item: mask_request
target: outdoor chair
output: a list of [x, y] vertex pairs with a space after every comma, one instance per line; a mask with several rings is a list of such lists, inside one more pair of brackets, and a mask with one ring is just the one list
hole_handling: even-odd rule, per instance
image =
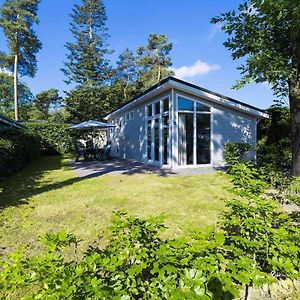
[[111, 145], [109, 142], [104, 148], [102, 152], [100, 153], [99, 160], [103, 160], [111, 158], [110, 157], [111, 149]]
[[76, 159], [74, 160], [79, 161], [80, 156], [84, 156], [83, 157], [85, 161], [87, 159], [87, 155], [83, 144], [79, 142], [77, 142], [76, 145], [75, 149], [76, 151]]

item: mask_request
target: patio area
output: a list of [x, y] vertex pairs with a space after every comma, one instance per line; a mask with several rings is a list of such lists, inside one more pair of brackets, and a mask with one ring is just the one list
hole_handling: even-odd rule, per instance
[[94, 177], [103, 176], [109, 174], [122, 174], [126, 175], [141, 174], [155, 174], [159, 176], [189, 176], [203, 174], [208, 174], [213, 173], [217, 171], [217, 169], [210, 167], [189, 168], [185, 168], [173, 169], [161, 167], [157, 167], [150, 165], [146, 165], [138, 162], [132, 161], [117, 158], [113, 158], [108, 160], [102, 161], [77, 161], [72, 162], [71, 166], [75, 171], [78, 177], [82, 178], [87, 177]]

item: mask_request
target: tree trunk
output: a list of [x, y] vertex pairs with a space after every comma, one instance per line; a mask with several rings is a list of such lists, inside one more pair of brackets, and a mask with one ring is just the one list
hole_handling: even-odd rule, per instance
[[161, 66], [159, 66], [157, 79], [157, 83], [159, 83], [161, 79]]
[[292, 172], [294, 176], [300, 176], [300, 88], [299, 83], [298, 83], [293, 86], [290, 86], [289, 98], [290, 106], [291, 121], [292, 139]]
[[15, 115], [15, 120], [18, 121], [19, 119], [19, 112], [18, 95], [18, 55], [15, 55], [14, 64], [14, 97]]

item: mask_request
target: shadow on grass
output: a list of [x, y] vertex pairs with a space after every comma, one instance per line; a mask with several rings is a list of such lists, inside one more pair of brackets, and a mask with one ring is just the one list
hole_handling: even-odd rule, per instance
[[[97, 177], [117, 171], [122, 171], [121, 173], [126, 175], [143, 174], [150, 172], [156, 172], [161, 176], [165, 176], [164, 171], [158, 172], [159, 168], [155, 168], [136, 163], [131, 163], [123, 160], [122, 163], [114, 161], [114, 160], [101, 162], [93, 161], [87, 161], [70, 164], [69, 160], [64, 160], [63, 156], [55, 155], [51, 156], [42, 156], [30, 165], [25, 168], [18, 173], [13, 175], [2, 182], [0, 182], [0, 189], [3, 189], [0, 193], [0, 211], [8, 207], [29, 204], [29, 199], [34, 196], [43, 193], [53, 190], [56, 190], [90, 178]], [[53, 171], [73, 167], [73, 169], [77, 169], [79, 165], [84, 174], [78, 178], [74, 172], [74, 177], [64, 180], [63, 176], [57, 178], [55, 183], [51, 177], [48, 181], [44, 176]]]
[[17, 206], [25, 204], [28, 204], [29, 200], [32, 196], [52, 190], [55, 190], [67, 186], [69, 186], [84, 179], [78, 177], [67, 179], [63, 181], [57, 182], [42, 180], [43, 176], [52, 171], [59, 170], [65, 167], [69, 167], [69, 162], [64, 162], [62, 156], [43, 156], [18, 173], [8, 178], [4, 181], [0, 183], [0, 189], [3, 189], [0, 193], [0, 210], [10, 206]]

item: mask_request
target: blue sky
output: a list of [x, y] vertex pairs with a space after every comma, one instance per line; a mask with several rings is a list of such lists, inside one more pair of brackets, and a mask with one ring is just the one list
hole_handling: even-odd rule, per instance
[[[218, 1], [204, 0], [122, 0], [104, 0], [108, 18], [107, 25], [110, 36], [108, 41], [111, 47], [115, 52], [109, 57], [114, 64], [118, 55], [127, 47], [133, 50], [139, 46], [145, 44], [150, 33], [166, 34], [173, 43], [173, 49], [171, 55], [176, 74], [183, 79], [212, 90], [262, 108], [270, 106], [274, 98], [273, 94], [267, 84], [252, 84], [239, 90], [232, 90], [231, 87], [240, 76], [236, 68], [239, 63], [232, 60], [229, 52], [222, 44], [226, 37], [220, 30], [218, 26], [210, 24], [211, 17], [237, 7], [241, 1], [235, 0]], [[75, 3], [79, 4], [81, 0], [41, 0], [39, 12], [40, 23], [36, 29], [38, 35], [43, 44], [43, 48], [38, 55], [38, 71], [35, 78], [22, 78], [29, 86], [34, 93], [51, 88], [57, 88], [63, 93], [71, 88], [63, 82], [64, 76], [60, 69], [65, 58], [66, 50], [64, 46], [66, 42], [73, 39], [69, 31], [70, 13]], [[0, 50], [6, 50], [6, 43], [4, 35], [0, 31]], [[0, 0], [1, 5], [4, 0]]]

